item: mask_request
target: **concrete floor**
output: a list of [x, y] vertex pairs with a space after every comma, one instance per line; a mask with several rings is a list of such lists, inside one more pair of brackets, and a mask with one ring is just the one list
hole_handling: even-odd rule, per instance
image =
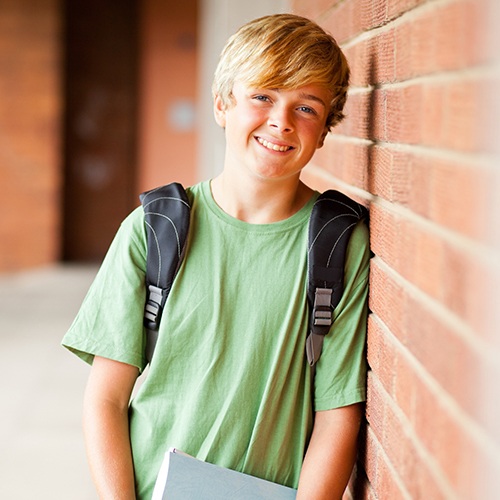
[[93, 500], [97, 498], [91, 482], [86, 461], [81, 428], [81, 412], [83, 392], [89, 367], [59, 345], [62, 337], [71, 323], [96, 272], [96, 267], [74, 266], [58, 266], [50, 268], [10, 275], [0, 275], [0, 348], [3, 375], [0, 380], [0, 500], [34, 499], [41, 500]]

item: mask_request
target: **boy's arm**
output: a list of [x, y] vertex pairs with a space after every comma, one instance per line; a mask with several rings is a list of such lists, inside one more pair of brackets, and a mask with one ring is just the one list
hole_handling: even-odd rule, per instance
[[318, 500], [337, 500], [341, 499], [347, 485], [356, 459], [357, 449], [357, 439], [361, 417], [361, 404], [356, 404], [334, 409], [316, 412], [311, 439], [304, 460], [299, 481], [297, 500], [311, 499]]
[[108, 359], [95, 356], [85, 393], [83, 419], [84, 430], [88, 459], [94, 482], [101, 500], [135, 500], [135, 486], [133, 466], [129, 436], [128, 405], [133, 388], [139, 372], [136, 367]]

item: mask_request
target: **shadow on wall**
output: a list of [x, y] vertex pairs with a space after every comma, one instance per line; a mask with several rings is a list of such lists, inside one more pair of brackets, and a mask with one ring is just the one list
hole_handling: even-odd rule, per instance
[[[379, 86], [376, 77], [377, 62], [372, 48], [372, 50], [368, 58], [367, 73], [367, 84], [371, 86], [371, 90], [369, 94], [367, 110], [367, 126], [366, 124], [367, 136], [371, 141], [368, 146], [366, 154], [366, 170], [367, 174], [366, 184], [368, 192], [374, 194], [376, 193], [376, 188], [374, 180], [374, 171], [375, 165], [374, 152], [377, 142], [375, 135], [376, 105], [377, 94], [376, 93]], [[367, 422], [365, 419], [360, 430], [359, 445], [359, 455], [361, 462], [357, 464], [355, 471], [351, 480], [351, 494], [353, 499], [367, 498], [368, 479], [364, 469], [360, 466], [367, 467], [366, 458], [368, 453], [367, 430]]]

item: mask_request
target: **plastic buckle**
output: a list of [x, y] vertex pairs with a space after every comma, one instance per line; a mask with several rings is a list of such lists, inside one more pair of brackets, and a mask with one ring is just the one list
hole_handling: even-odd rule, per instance
[[331, 325], [333, 316], [331, 306], [331, 298], [333, 291], [332, 289], [324, 288], [316, 288], [315, 295], [315, 299], [312, 313], [313, 317], [312, 326], [312, 330], [316, 333], [322, 334], [324, 335], [328, 333], [329, 328]]
[[161, 317], [162, 309], [163, 290], [153, 285], [149, 285], [148, 289], [149, 291], [148, 297], [145, 305], [144, 318], [144, 326], [150, 330], [158, 330]]

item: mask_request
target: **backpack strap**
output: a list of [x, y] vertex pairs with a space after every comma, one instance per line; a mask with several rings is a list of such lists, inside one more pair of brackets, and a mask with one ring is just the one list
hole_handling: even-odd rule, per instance
[[147, 237], [146, 292], [146, 301], [144, 313], [144, 325], [146, 329], [146, 354], [147, 362], [151, 361], [158, 337], [158, 331], [163, 309], [176, 274], [180, 266], [185, 252], [190, 219], [190, 205], [185, 191], [180, 183], [172, 183], [140, 194], [140, 199], [144, 209], [145, 228]]
[[366, 220], [368, 215], [367, 209], [342, 193], [332, 190], [328, 190], [319, 196], [312, 209], [309, 225], [308, 264], [308, 300], [310, 308], [310, 317], [309, 334], [306, 340], [306, 352], [310, 366], [314, 366], [321, 354], [324, 337], [329, 331], [333, 321], [333, 312], [342, 297], [343, 289], [345, 254], [352, 231], [357, 223], [362, 220]]

